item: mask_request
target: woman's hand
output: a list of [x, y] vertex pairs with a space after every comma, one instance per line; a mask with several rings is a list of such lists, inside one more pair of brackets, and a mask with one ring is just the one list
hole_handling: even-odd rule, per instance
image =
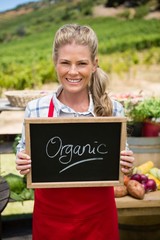
[[121, 150], [121, 155], [120, 159], [121, 158], [120, 162], [121, 166], [121, 171], [126, 175], [131, 175], [133, 171], [134, 165], [133, 165], [134, 163], [134, 159], [135, 161], [133, 154], [134, 153], [130, 150], [123, 150], [122, 152]]
[[26, 175], [28, 173], [29, 173], [31, 166], [31, 160], [29, 155], [27, 155], [23, 150], [21, 153], [20, 151], [17, 155], [16, 162], [15, 160], [16, 165], [16, 169], [21, 173], [19, 174]]

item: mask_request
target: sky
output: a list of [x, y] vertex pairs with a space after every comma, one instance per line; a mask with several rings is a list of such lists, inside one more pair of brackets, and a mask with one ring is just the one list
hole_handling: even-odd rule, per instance
[[34, 2], [39, 0], [0, 0], [0, 12], [1, 12], [15, 8], [17, 5], [26, 3], [30, 2]]

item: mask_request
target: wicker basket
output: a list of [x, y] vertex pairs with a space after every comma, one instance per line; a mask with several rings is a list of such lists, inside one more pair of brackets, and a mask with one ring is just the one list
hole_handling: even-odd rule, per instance
[[42, 97], [51, 93], [51, 91], [45, 91], [41, 90], [43, 91], [29, 90], [17, 90], [15, 91], [7, 91], [4, 93], [5, 95], [8, 99], [11, 105], [11, 106], [16, 107], [25, 108], [28, 102], [32, 100], [37, 98]]

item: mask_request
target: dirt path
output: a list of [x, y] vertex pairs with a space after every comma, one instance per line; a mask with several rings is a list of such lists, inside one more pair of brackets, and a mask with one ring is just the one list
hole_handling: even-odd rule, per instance
[[125, 81], [119, 81], [121, 80], [112, 79], [110, 85], [110, 91], [114, 93], [114, 92], [117, 93], [136, 93], [142, 92], [144, 96], [159, 96], [160, 98], [160, 82], [151, 82], [143, 80], [133, 80], [129, 82]]
[[[112, 8], [114, 7], [108, 8], [104, 7], [104, 5], [98, 5], [93, 8], [93, 16], [97, 17], [101, 16], [100, 17], [104, 16], [105, 17], [114, 17], [119, 15], [125, 12], [125, 11], [129, 11], [130, 14], [129, 15], [131, 19], [135, 14], [135, 12], [136, 12], [134, 8], [127, 8], [123, 6], [118, 7], [116, 8]], [[146, 15], [145, 18], [146, 19], [160, 19], [160, 11], [152, 11]]]

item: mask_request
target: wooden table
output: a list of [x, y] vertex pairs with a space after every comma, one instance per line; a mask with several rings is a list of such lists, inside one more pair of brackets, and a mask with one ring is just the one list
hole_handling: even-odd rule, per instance
[[1, 135], [3, 136], [12, 135], [21, 134], [22, 129], [22, 125], [24, 117], [24, 108], [15, 107], [11, 106], [8, 100], [6, 99], [0, 99], [0, 137]]
[[159, 240], [160, 238], [160, 190], [154, 192], [146, 193], [144, 198], [143, 200], [139, 200], [134, 198], [130, 196], [126, 196], [121, 198], [116, 198], [116, 204], [118, 212], [118, 218], [120, 237], [121, 240], [152, 240]]
[[0, 99], [0, 113], [3, 111], [24, 111], [24, 108], [16, 107], [11, 106], [9, 101], [5, 98], [1, 98], [3, 99]]
[[160, 190], [157, 191], [148, 193], [146, 193], [143, 200], [136, 199], [132, 197], [128, 196], [127, 196], [120, 198], [116, 198], [116, 204], [118, 211], [118, 215], [121, 216], [137, 216], [142, 215], [140, 216], [156, 215], [160, 215]]

